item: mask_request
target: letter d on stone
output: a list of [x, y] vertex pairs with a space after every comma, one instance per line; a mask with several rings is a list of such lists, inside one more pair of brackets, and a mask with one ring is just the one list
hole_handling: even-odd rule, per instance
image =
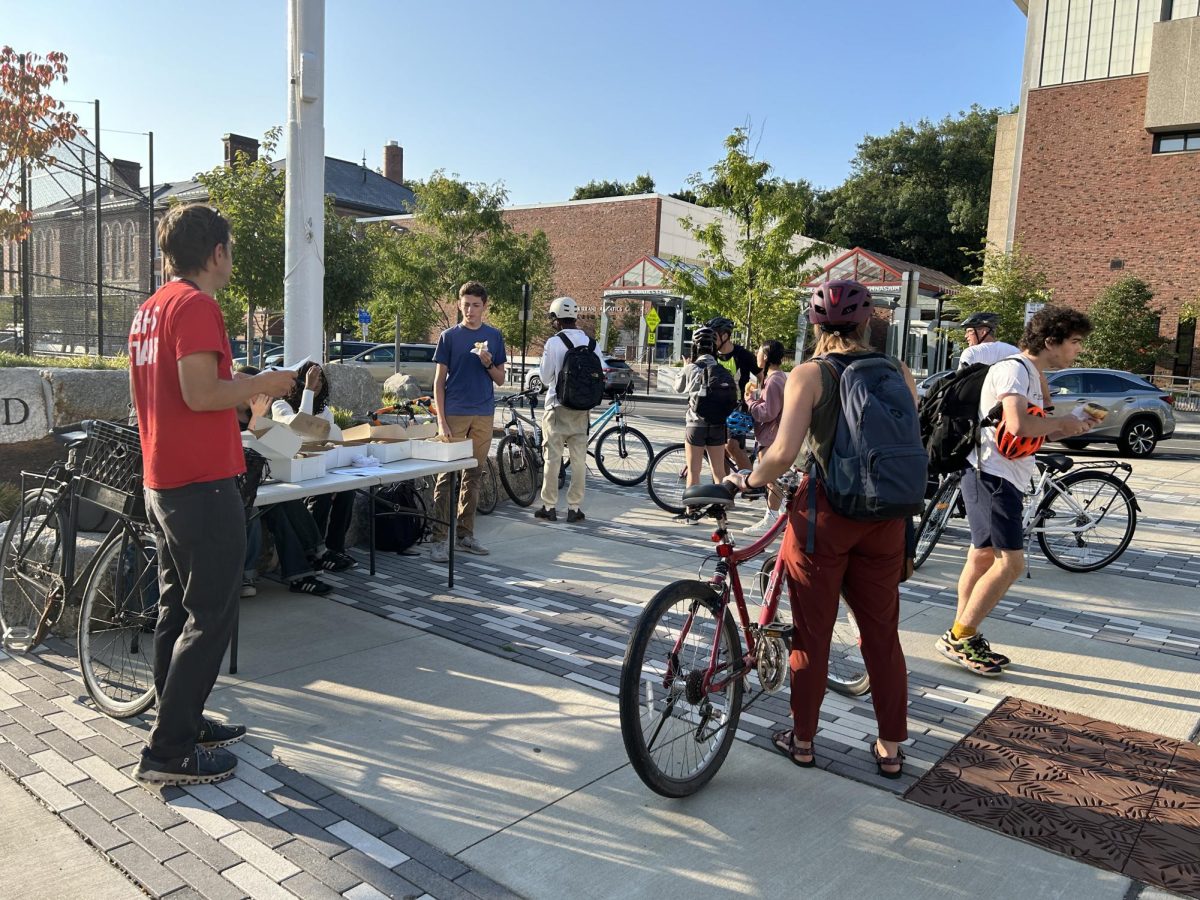
[[[4, 425], [13, 426], [23, 424], [28, 420], [30, 411], [27, 403], [19, 398], [13, 398], [4, 398]], [[20, 407], [20, 418], [13, 419], [14, 408], [14, 404]]]

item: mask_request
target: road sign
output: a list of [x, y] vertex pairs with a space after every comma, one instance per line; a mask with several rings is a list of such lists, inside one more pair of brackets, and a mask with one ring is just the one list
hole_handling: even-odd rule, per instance
[[1028, 301], [1025, 305], [1025, 318], [1024, 322], [1027, 326], [1034, 315], [1046, 306], [1046, 302], [1040, 302]]
[[646, 343], [649, 345], [656, 345], [656, 335], [654, 330], [648, 330]]
[[365, 309], [360, 309], [358, 312], [358, 321], [360, 325], [367, 325], [372, 321], [370, 313]]
[[653, 334], [657, 329], [661, 320], [659, 315], [656, 309], [651, 308], [645, 317], [648, 333]]

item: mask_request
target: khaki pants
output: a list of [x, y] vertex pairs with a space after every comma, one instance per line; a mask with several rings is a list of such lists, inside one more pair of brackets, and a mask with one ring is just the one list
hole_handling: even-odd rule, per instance
[[[464, 416], [447, 415], [446, 419], [452, 441], [471, 440], [473, 444], [473, 454], [477, 466], [463, 471], [458, 501], [457, 538], [473, 535], [474, 523], [482, 472], [489, 454], [492, 438], [494, 415]], [[436, 522], [433, 529], [433, 540], [439, 542], [447, 540], [448, 531], [451, 472], [438, 475], [435, 487], [434, 500]]]
[[581, 509], [585, 491], [587, 435], [590, 412], [557, 406], [545, 412], [543, 418], [543, 452], [545, 463], [541, 500], [544, 507], [555, 509], [558, 499], [558, 482], [564, 444], [569, 452], [571, 478], [567, 495], [568, 509]]

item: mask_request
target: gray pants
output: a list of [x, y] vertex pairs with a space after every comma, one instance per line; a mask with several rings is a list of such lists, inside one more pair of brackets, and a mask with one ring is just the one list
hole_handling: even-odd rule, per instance
[[236, 616], [245, 552], [245, 516], [242, 501], [233, 478], [159, 491], [145, 489], [147, 512], [157, 534], [160, 596], [155, 645], [154, 670], [158, 717], [149, 737], [149, 754], [164, 761], [192, 754], [200, 728], [204, 706], [219, 673], [220, 664], [230, 640]]

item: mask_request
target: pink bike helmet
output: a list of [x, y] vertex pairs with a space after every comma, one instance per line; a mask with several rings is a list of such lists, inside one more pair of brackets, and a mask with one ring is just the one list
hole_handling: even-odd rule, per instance
[[871, 316], [871, 298], [865, 287], [854, 280], [838, 280], [823, 283], [816, 288], [810, 301], [809, 320], [811, 324], [819, 326], [826, 331], [847, 334], [852, 332]]

